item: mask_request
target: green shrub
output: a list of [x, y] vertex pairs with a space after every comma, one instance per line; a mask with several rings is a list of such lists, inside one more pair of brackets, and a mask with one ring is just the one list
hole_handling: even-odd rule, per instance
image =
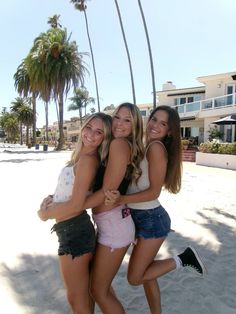
[[232, 143], [220, 143], [216, 141], [212, 140], [214, 141], [210, 142], [201, 143], [199, 147], [199, 151], [205, 153], [212, 153], [227, 154], [231, 154], [236, 155], [236, 142]]
[[189, 145], [190, 143], [191, 142], [187, 139], [181, 139], [182, 146], [185, 145]]
[[223, 136], [224, 134], [218, 130], [216, 126], [214, 128], [210, 128], [209, 132], [208, 130], [209, 135], [208, 139], [210, 140], [208, 141], [211, 141], [215, 139], [223, 139]]
[[199, 147], [199, 151], [205, 153], [209, 153], [213, 152], [211, 150], [211, 142], [204, 142], [206, 143], [201, 143]]

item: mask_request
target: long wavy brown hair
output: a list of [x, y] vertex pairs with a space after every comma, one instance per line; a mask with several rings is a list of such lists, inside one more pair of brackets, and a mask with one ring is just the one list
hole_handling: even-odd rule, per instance
[[169, 106], [162, 105], [153, 110], [150, 115], [148, 121], [150, 121], [153, 116], [156, 112], [161, 110], [166, 112], [168, 115], [168, 121], [169, 131], [170, 135], [166, 136], [162, 141], [166, 148], [168, 155], [168, 159], [167, 170], [165, 179], [164, 186], [169, 192], [174, 194], [178, 193], [181, 187], [182, 169], [182, 153], [180, 125], [180, 119], [177, 111]]

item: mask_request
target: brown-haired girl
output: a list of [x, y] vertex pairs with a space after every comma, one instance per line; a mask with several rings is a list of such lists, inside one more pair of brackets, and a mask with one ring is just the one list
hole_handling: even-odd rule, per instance
[[168, 106], [158, 106], [151, 114], [148, 120], [146, 131], [146, 146], [145, 155], [140, 165], [142, 173], [137, 182], [133, 182], [129, 187], [127, 195], [119, 195], [118, 191], [106, 191], [106, 204], [114, 204], [118, 196], [118, 204], [127, 204], [131, 209], [131, 213], [135, 224], [137, 241], [130, 258], [128, 270], [128, 280], [130, 284], [135, 285], [143, 284], [150, 309], [152, 314], [157, 314], [161, 313], [160, 291], [156, 279], [176, 268], [183, 266], [189, 266], [194, 268], [198, 273], [202, 274], [206, 271], [203, 264], [195, 249], [189, 247], [181, 254], [172, 258], [161, 260], [153, 260], [170, 231], [170, 218], [167, 212], [161, 205], [158, 199], [163, 187], [173, 194], [179, 192], [181, 185], [181, 147], [180, 120], [176, 110]]

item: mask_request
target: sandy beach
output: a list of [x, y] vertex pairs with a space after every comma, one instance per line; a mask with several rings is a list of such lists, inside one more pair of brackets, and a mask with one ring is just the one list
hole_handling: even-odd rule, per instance
[[[158, 257], [167, 257], [182, 251], [186, 246], [191, 245], [195, 247], [201, 255], [209, 273], [203, 278], [197, 275], [190, 269], [183, 269], [169, 273], [158, 280], [161, 288], [163, 314], [236, 314], [236, 308], [235, 288], [236, 282], [236, 171], [205, 167], [192, 163], [184, 162], [182, 189], [178, 195], [172, 195], [163, 191], [160, 200], [171, 216], [173, 230], [162, 248]], [[45, 152], [32, 150], [17, 152], [0, 152], [0, 200], [1, 208], [0, 249], [0, 313], [29, 314], [65, 314], [70, 313], [58, 268], [57, 255], [57, 237], [49, 232], [53, 221], [41, 222], [37, 216], [36, 212], [43, 197], [54, 192], [57, 179], [60, 170], [70, 156], [70, 152]], [[126, 276], [127, 264], [132, 247], [130, 248], [114, 281], [114, 288], [119, 296], [128, 314], [148, 314], [149, 312], [142, 287], [132, 287], [127, 283]], [[96, 308], [96, 314], [101, 312]]]

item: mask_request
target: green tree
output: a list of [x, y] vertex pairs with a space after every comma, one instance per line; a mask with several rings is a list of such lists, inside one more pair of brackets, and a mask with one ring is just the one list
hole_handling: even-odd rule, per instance
[[14, 73], [15, 87], [20, 96], [25, 97], [30, 97], [30, 105], [32, 105], [33, 113], [33, 127], [32, 125], [33, 140], [32, 144], [34, 145], [36, 142], [36, 114], [37, 116], [36, 107], [36, 100], [38, 93], [38, 91], [32, 89], [30, 81], [26, 64], [25, 59], [24, 59], [20, 65], [19, 65], [15, 74]]
[[53, 15], [54, 16], [48, 18], [48, 24], [53, 28], [60, 28], [63, 26], [59, 23], [60, 15], [56, 15], [57, 14]]
[[77, 45], [75, 41], [70, 41], [70, 35], [68, 38], [66, 29], [52, 28], [45, 33], [42, 33], [35, 39], [34, 44], [27, 59], [30, 81], [34, 89], [38, 90], [40, 97], [45, 101], [46, 105], [52, 97], [58, 105], [59, 119], [58, 123], [59, 127], [59, 136], [58, 145], [56, 149], [59, 150], [63, 148], [64, 140], [63, 126], [64, 110], [64, 97], [66, 97], [71, 87], [75, 89], [81, 84], [83, 85], [85, 73], [89, 72], [84, 65], [83, 57], [87, 53], [79, 53]]
[[93, 114], [96, 112], [95, 108], [93, 107], [91, 108], [90, 109], [90, 113]]
[[24, 104], [19, 110], [19, 120], [22, 121], [23, 125], [26, 127], [26, 145], [28, 146], [30, 142], [29, 139], [29, 132], [31, 125], [32, 127], [34, 117], [33, 116], [33, 111], [29, 104]]
[[123, 39], [125, 45], [128, 61], [130, 73], [131, 81], [132, 90], [133, 98], [133, 103], [136, 104], [135, 88], [134, 83], [133, 73], [131, 61], [130, 55], [126, 38], [124, 29], [121, 15], [118, 2], [117, 0], [114, 0], [115, 2], [117, 12], [119, 19], [119, 21], [122, 33]]
[[21, 141], [21, 145], [23, 143], [22, 128], [24, 125], [26, 128], [26, 145], [29, 145], [29, 130], [33, 123], [34, 118], [33, 113], [33, 111], [29, 104], [30, 99], [24, 99], [20, 97], [17, 97], [12, 103], [11, 109], [12, 113], [14, 113], [15, 114], [20, 126]]
[[18, 120], [15, 114], [14, 113], [4, 112], [0, 117], [0, 125], [6, 134], [7, 136], [7, 140], [10, 142], [15, 142], [19, 133], [19, 127]]
[[98, 84], [97, 79], [97, 75], [95, 65], [95, 63], [93, 49], [90, 35], [89, 28], [88, 20], [86, 12], [87, 7], [86, 2], [88, 1], [82, 0], [72, 0], [70, 1], [78, 11], [85, 13], [84, 14], [85, 22], [86, 26], [86, 30], [89, 44], [91, 57], [92, 59], [92, 64], [94, 76], [95, 82], [96, 91], [97, 99], [98, 110], [100, 113], [100, 102]]
[[211, 140], [217, 139], [221, 140], [223, 139], [224, 133], [218, 130], [217, 126], [213, 126], [215, 127], [209, 129], [208, 131], [209, 135], [208, 137], [209, 141], [213, 141]]
[[141, 14], [142, 19], [145, 32], [148, 47], [150, 63], [151, 73], [152, 80], [153, 94], [153, 109], [157, 108], [156, 107], [156, 95], [155, 78], [153, 62], [151, 46], [149, 36], [147, 27], [145, 17], [142, 6], [141, 1], [142, 0], [138, 0], [139, 9]]
[[12, 106], [10, 107], [11, 111], [11, 113], [15, 114], [15, 116], [18, 122], [19, 131], [20, 135], [20, 143], [22, 146], [23, 142], [23, 123], [20, 119], [19, 116], [19, 112], [21, 107], [24, 106], [25, 102], [23, 98], [21, 97], [16, 97], [14, 101], [11, 102], [11, 104]]
[[82, 108], [85, 108], [85, 116], [86, 114], [86, 108], [88, 104], [96, 102], [94, 101], [96, 100], [92, 97], [89, 97], [89, 92], [84, 88], [77, 88], [75, 91], [74, 96], [69, 99], [73, 102], [69, 105], [68, 110], [70, 111], [75, 110], [79, 110], [79, 113], [80, 123], [82, 127]]

